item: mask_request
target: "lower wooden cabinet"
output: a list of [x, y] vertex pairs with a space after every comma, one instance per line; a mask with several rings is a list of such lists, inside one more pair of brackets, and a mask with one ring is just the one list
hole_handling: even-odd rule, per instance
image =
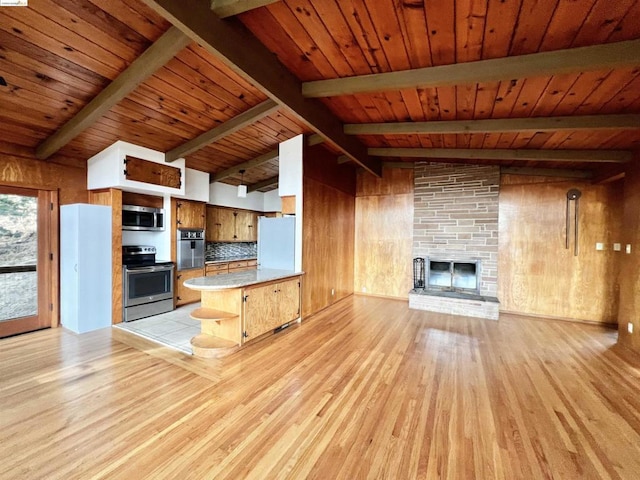
[[253, 287], [245, 288], [244, 317], [244, 340], [249, 341], [282, 325], [295, 320], [300, 317], [300, 282], [299, 278]]
[[183, 282], [189, 279], [205, 276], [203, 267], [198, 269], [194, 269], [178, 271], [176, 273], [176, 278], [174, 283], [175, 289], [176, 306], [179, 306], [200, 301], [202, 292], [184, 287]]
[[217, 263], [213, 264], [205, 264], [205, 275], [208, 276], [224, 274], [229, 273], [228, 263]]

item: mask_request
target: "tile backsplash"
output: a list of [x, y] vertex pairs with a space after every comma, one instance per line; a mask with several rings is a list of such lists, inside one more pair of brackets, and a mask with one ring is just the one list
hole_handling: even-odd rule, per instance
[[231, 243], [215, 242], [207, 242], [205, 255], [207, 260], [212, 260], [229, 257], [253, 256], [257, 256], [257, 242], [235, 242]]

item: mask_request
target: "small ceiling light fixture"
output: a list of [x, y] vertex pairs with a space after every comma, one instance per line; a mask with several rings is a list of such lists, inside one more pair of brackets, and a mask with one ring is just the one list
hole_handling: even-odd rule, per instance
[[243, 176], [246, 170], [242, 169], [239, 171], [241, 174], [241, 181], [239, 186], [238, 184], [238, 189], [237, 196], [243, 198], [247, 196], [247, 186], [243, 184]]

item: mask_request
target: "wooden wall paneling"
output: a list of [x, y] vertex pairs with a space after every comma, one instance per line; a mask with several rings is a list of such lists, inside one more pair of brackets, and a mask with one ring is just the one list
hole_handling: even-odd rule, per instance
[[[613, 252], [612, 243], [620, 241], [621, 223], [621, 190], [619, 184], [593, 185], [584, 181], [506, 175], [502, 177], [500, 193], [499, 240], [499, 275], [498, 296], [501, 303], [501, 311], [524, 314], [603, 323], [616, 323], [618, 299], [617, 272], [617, 252]], [[579, 218], [579, 255], [574, 257], [573, 248], [565, 249], [565, 217], [566, 191], [572, 187], [582, 191]], [[605, 251], [595, 251], [596, 242], [604, 243]]]
[[354, 238], [355, 204], [355, 177], [351, 176], [353, 182], [350, 188], [338, 172], [349, 172], [334, 162], [336, 157], [325, 150], [325, 154], [316, 147], [305, 148], [304, 164], [303, 199], [303, 250], [302, 269], [306, 273], [302, 285], [302, 316], [306, 317], [353, 293]]
[[359, 172], [358, 179], [355, 217], [356, 215], [354, 262], [354, 293], [367, 294], [391, 297], [407, 298], [412, 285], [412, 262], [414, 197], [414, 173], [412, 169], [394, 169], [385, 167], [381, 179], [364, 172]]
[[50, 162], [39, 161], [34, 158], [0, 154], [0, 182], [5, 185], [16, 186], [27, 188], [51, 190], [59, 190], [59, 204], [83, 203], [87, 201], [86, 178], [86, 168], [79, 168], [69, 167]]
[[60, 262], [59, 257], [60, 247], [59, 243], [60, 233], [60, 223], [59, 194], [58, 190], [52, 190], [48, 192], [49, 202], [53, 205], [53, 209], [50, 213], [49, 220], [49, 227], [50, 237], [48, 241], [50, 251], [53, 255], [49, 270], [50, 285], [48, 286], [50, 299], [52, 303], [51, 313], [51, 327], [57, 327], [60, 323], [60, 300], [59, 296], [60, 288]]
[[[618, 342], [632, 349], [636, 352], [640, 352], [640, 165], [638, 155], [635, 164], [628, 166], [624, 180], [624, 200], [621, 205], [623, 212], [623, 224], [624, 228], [621, 236], [622, 250], [619, 254], [620, 260], [620, 299], [618, 315]], [[627, 243], [631, 246], [631, 254], [625, 253]], [[628, 323], [633, 324], [633, 333], [628, 332]]]
[[112, 323], [115, 324], [121, 323], [123, 319], [123, 298], [122, 243], [122, 202], [123, 192], [118, 189], [105, 189], [99, 190], [89, 191], [89, 203], [99, 205], [111, 206], [112, 210]]

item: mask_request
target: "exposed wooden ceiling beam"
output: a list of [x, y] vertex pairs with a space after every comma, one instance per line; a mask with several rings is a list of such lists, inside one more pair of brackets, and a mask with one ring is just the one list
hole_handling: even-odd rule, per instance
[[247, 191], [249, 192], [253, 192], [261, 189], [264, 188], [278, 185], [279, 180], [279, 176], [276, 176], [248, 186]]
[[304, 98], [301, 92], [302, 84], [250, 31], [235, 18], [222, 20], [212, 11], [208, 0], [144, 0], [146, 4], [180, 29], [193, 40], [215, 55], [236, 72], [259, 88], [269, 97], [287, 108], [335, 147], [353, 160], [377, 176], [381, 176], [381, 163], [379, 159], [370, 158], [365, 145], [355, 138], [344, 134], [342, 122], [330, 110], [325, 104], [318, 100]]
[[311, 134], [307, 139], [307, 146], [312, 146], [324, 143], [324, 139], [321, 135], [317, 134]]
[[470, 84], [563, 74], [636, 66], [640, 64], [640, 40], [627, 41], [524, 55], [400, 71], [343, 78], [305, 82], [302, 87], [303, 96], [308, 98], [344, 95], [411, 88], [427, 88]]
[[240, 14], [247, 11], [274, 3], [280, 0], [211, 0], [211, 8], [219, 18], [224, 18]]
[[589, 179], [593, 177], [593, 172], [584, 170], [566, 169], [540, 168], [516, 167], [501, 167], [501, 174], [510, 174], [532, 176], [542, 176], [566, 178], [585, 179]]
[[571, 161], [601, 163], [622, 163], [632, 160], [633, 154], [629, 151], [607, 150], [547, 150], [525, 149], [458, 149], [436, 148], [369, 148], [369, 153], [374, 156], [393, 157], [431, 158], [505, 160], [518, 161], [539, 161], [554, 162]]
[[55, 153], [92, 124], [155, 72], [164, 65], [191, 42], [190, 38], [182, 33], [178, 28], [172, 27], [166, 32], [125, 69], [125, 70], [63, 126], [39, 145], [36, 149], [36, 157], [40, 159], [46, 159]]
[[603, 184], [608, 183], [624, 178], [626, 174], [626, 170], [624, 165], [618, 165], [607, 165], [596, 170], [595, 174], [592, 179], [592, 184]]
[[263, 118], [278, 110], [280, 106], [272, 100], [268, 99], [218, 126], [204, 133], [180, 146], [173, 149], [165, 154], [165, 161], [171, 162], [185, 156], [238, 131], [247, 126], [258, 121]]
[[358, 124], [346, 124], [343, 131], [350, 135], [385, 135], [408, 134], [459, 134], [497, 132], [544, 132], [564, 130], [571, 131], [589, 129], [597, 130], [640, 129], [640, 114], [623, 114], [617, 115], [568, 116], [530, 118], [492, 119], [452, 121], [412, 122]]
[[278, 149], [275, 149], [255, 158], [229, 168], [223, 171], [211, 176], [211, 183], [219, 181], [235, 175], [239, 174], [241, 170], [249, 170], [264, 164], [270, 161], [277, 159], [279, 155]]

